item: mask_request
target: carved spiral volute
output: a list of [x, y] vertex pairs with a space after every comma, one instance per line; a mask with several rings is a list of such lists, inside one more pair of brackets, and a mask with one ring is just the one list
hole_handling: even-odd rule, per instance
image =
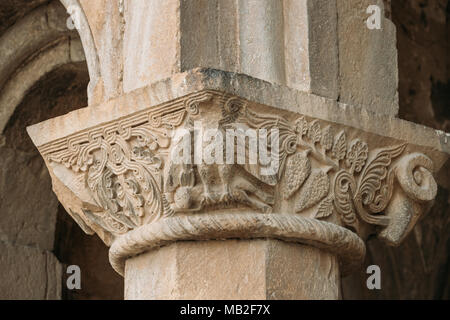
[[437, 184], [432, 175], [433, 169], [433, 161], [423, 154], [414, 153], [405, 156], [399, 161], [395, 167], [395, 172], [400, 188], [395, 188], [390, 202], [385, 211], [385, 213], [390, 219], [389, 225], [380, 232], [379, 237], [391, 245], [398, 245], [411, 230], [422, 215], [429, 207], [437, 193]]

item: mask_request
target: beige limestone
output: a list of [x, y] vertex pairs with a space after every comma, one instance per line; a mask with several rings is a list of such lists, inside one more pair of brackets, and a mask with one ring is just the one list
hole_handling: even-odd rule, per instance
[[179, 1], [175, 0], [162, 1], [154, 0], [149, 1], [145, 0], [131, 1], [125, 1], [124, 16], [125, 24], [124, 29], [124, 72], [123, 76], [124, 80], [123, 86], [124, 92], [129, 92], [159, 80], [163, 79], [180, 70], [180, 47], [179, 43], [180, 39], [179, 20]]
[[109, 252], [110, 261], [113, 267], [119, 274], [124, 275], [126, 260], [136, 255], [179, 241], [205, 240], [212, 239], [276, 239], [296, 243], [311, 245], [337, 255], [340, 261], [342, 274], [347, 274], [360, 265], [364, 257], [365, 250], [363, 241], [355, 233], [331, 223], [303, 217], [299, 215], [285, 214], [261, 214], [244, 209], [239, 213], [229, 213], [225, 214], [212, 212], [210, 214], [180, 215], [159, 220], [153, 223], [144, 225], [119, 237], [113, 242]]
[[[171, 78], [113, 100], [101, 106], [91, 107], [30, 127], [29, 132], [51, 171], [55, 191], [67, 210], [87, 233], [96, 232], [107, 245], [111, 245], [110, 260], [116, 270], [122, 274], [125, 261], [147, 250], [185, 240], [248, 239], [271, 238], [304, 244], [325, 250], [332, 261], [340, 261], [342, 274], [350, 273], [362, 260], [365, 249], [362, 241], [375, 234], [389, 244], [397, 245], [412, 229], [419, 218], [427, 211], [436, 195], [437, 188], [434, 176], [447, 159], [448, 142], [439, 133], [401, 120], [374, 115], [364, 110], [358, 115], [353, 107], [348, 108], [353, 118], [342, 119], [341, 107], [329, 99], [299, 92], [245, 76], [216, 70], [198, 69]], [[239, 124], [255, 129], [279, 128], [282, 138], [278, 157], [282, 162], [273, 176], [264, 176], [250, 167], [238, 165], [196, 164], [177, 165], [171, 155], [178, 142], [171, 140], [170, 128], [190, 128], [195, 121], [202, 121], [203, 129], [221, 128], [225, 122], [229, 128]], [[339, 294], [321, 273], [315, 277], [314, 286], [303, 281], [295, 290], [286, 289], [280, 296], [292, 299], [307, 297], [338, 298]], [[138, 286], [132, 282], [127, 288], [129, 297], [169, 298], [166, 292], [147, 293], [129, 288]], [[384, 137], [377, 128], [360, 128], [369, 120], [374, 125], [383, 123]], [[138, 281], [153, 281], [132, 268], [128, 267]], [[185, 288], [180, 279], [171, 276], [166, 281]], [[306, 297], [304, 290], [311, 287], [318, 289]], [[277, 291], [277, 286], [269, 282], [268, 287]], [[111, 111], [91, 117], [103, 109]], [[265, 278], [273, 276], [268, 267]], [[272, 297], [272, 290], [268, 289], [267, 299]], [[183, 291], [189, 297], [188, 284]], [[175, 293], [171, 298], [184, 297]]]
[[122, 22], [123, 18], [119, 6], [119, 1], [110, 1], [106, 0], [92, 1], [81, 0], [80, 3], [86, 15], [93, 37], [97, 54], [102, 59], [99, 59], [99, 68], [102, 78], [104, 88], [103, 99], [107, 100], [111, 98], [116, 97], [122, 93], [122, 77], [123, 69], [122, 65], [123, 61], [122, 57], [123, 47], [122, 41], [123, 37]]
[[186, 241], [178, 242], [162, 248], [145, 253], [127, 261], [125, 276], [125, 298], [130, 300], [139, 299], [227, 299], [247, 300], [306, 299], [339, 299], [339, 269], [337, 261], [333, 255], [311, 247], [274, 240], [228, 240], [226, 241]]
[[336, 100], [339, 94], [339, 85], [338, 72], [339, 68], [338, 47], [337, 24], [338, 17], [337, 14], [336, 2], [327, 0], [285, 0], [283, 4], [284, 8], [285, 38], [285, 55], [286, 85], [292, 88], [309, 92]]
[[240, 37], [239, 41], [240, 47], [240, 72], [254, 77], [281, 84], [285, 83], [285, 76], [283, 50], [284, 48], [282, 35], [283, 33], [283, 6], [281, 1], [261, 0], [250, 0], [246, 1], [239, 1], [239, 20], [240, 24], [239, 29]]
[[392, 22], [384, 17], [384, 11], [381, 13], [382, 21], [382, 30], [371, 30], [365, 25], [369, 14], [365, 13], [369, 5], [377, 5], [384, 10], [383, 1], [361, 0], [337, 0], [338, 20], [340, 100], [343, 104], [360, 105], [378, 114], [385, 114], [393, 116], [398, 115], [398, 69], [396, 43], [396, 30]]
[[26, 58], [48, 44], [74, 32], [62, 28], [61, 23], [56, 22], [56, 16], [61, 15], [65, 10], [53, 3], [50, 5], [41, 7], [33, 11], [24, 19], [4, 33], [0, 39], [1, 54], [0, 67], [0, 86], [3, 86], [10, 76], [20, 65]]
[[[110, 262], [118, 273], [125, 273], [127, 298], [290, 298], [339, 299], [340, 277], [361, 264], [365, 251], [364, 241], [373, 234], [393, 246], [402, 241], [432, 204], [437, 192], [436, 175], [448, 158], [449, 149], [448, 135], [395, 118], [398, 109], [395, 34], [390, 21], [384, 20], [382, 31], [369, 31], [364, 26], [368, 1], [240, 1], [126, 1], [93, 3], [81, 0], [90, 31], [81, 30], [85, 39], [93, 39], [96, 55], [85, 54], [88, 60], [98, 59], [98, 81], [89, 88], [94, 94], [89, 107], [28, 128], [28, 132], [44, 158], [52, 176], [55, 192], [66, 209], [87, 233], [96, 232], [110, 248]], [[202, 129], [236, 128], [241, 125], [254, 130], [276, 128], [280, 130], [281, 149], [275, 152], [281, 161], [276, 173], [268, 176], [259, 172], [264, 165], [219, 164], [213, 163], [177, 164], [172, 154], [178, 143], [170, 134], [173, 128], [192, 130], [195, 121], [202, 121]], [[256, 253], [257, 273], [250, 275], [239, 263], [253, 267], [254, 261], [239, 257], [250, 251]], [[239, 291], [237, 281], [247, 278], [253, 291]], [[304, 277], [294, 281], [290, 269], [302, 270]], [[231, 262], [216, 251], [227, 251], [238, 258]], [[204, 260], [205, 255], [220, 266], [212, 270]], [[229, 283], [217, 274], [221, 272], [237, 277]], [[222, 297], [217, 290], [223, 284], [226, 290]], [[287, 256], [294, 258], [280, 266]], [[162, 275], [161, 265], [168, 267]], [[195, 284], [202, 279], [201, 289]]]
[[[0, 147], [1, 158], [0, 159], [0, 170], [1, 174], [0, 185], [0, 238], [18, 245], [29, 246], [37, 246], [45, 250], [53, 251], [54, 245], [54, 239], [58, 200], [53, 195], [49, 194], [51, 187], [51, 182], [49, 178], [44, 179], [46, 171], [45, 166], [34, 159], [32, 155], [25, 153], [27, 152], [17, 151], [4, 147]], [[36, 190], [37, 185], [43, 186]]]
[[[368, 16], [366, 9], [372, 2], [365, 0], [343, 1], [337, 0], [303, 0], [263, 1], [252, 0], [146, 1], [142, 0], [113, 2], [84, 0], [79, 2], [83, 10], [81, 35], [90, 69], [92, 83], [90, 87], [91, 104], [103, 102], [124, 92], [129, 92], [184, 71], [199, 67], [242, 73], [264, 80], [333, 99], [349, 105], [363, 106], [367, 109], [380, 114], [396, 115], [398, 111], [397, 76], [397, 53], [395, 47], [395, 29], [390, 21], [383, 18], [383, 30], [370, 30], [364, 25]], [[75, 4], [76, 0], [63, 0], [65, 4]], [[383, 8], [383, 1], [379, 0], [374, 3]], [[90, 22], [90, 30], [86, 29], [86, 22]]]
[[0, 133], [3, 132], [6, 124], [16, 108], [33, 85], [44, 76], [59, 67], [68, 63], [86, 61], [81, 44], [75, 32], [67, 29], [65, 20], [60, 18], [65, 16], [64, 7], [56, 1], [36, 9], [6, 31], [0, 38], [0, 81], [1, 90], [0, 95]]
[[104, 94], [102, 90], [103, 83], [101, 76], [100, 61], [93, 35], [87, 16], [83, 7], [78, 0], [59, 0], [67, 10], [71, 9], [77, 12], [77, 15], [79, 27], [78, 31], [83, 47], [86, 58], [90, 79], [90, 82], [88, 86], [88, 92], [89, 104], [102, 102]]
[[0, 292], [0, 299], [4, 299], [13, 300], [17, 299], [30, 300], [56, 300], [61, 299], [62, 277], [62, 266], [51, 252], [24, 246], [10, 244], [0, 241], [0, 250], [2, 253], [0, 256], [0, 269], [4, 271], [0, 276], [0, 280], [2, 284], [2, 289]]
[[5, 126], [17, 107], [34, 84], [47, 74], [61, 66], [74, 62], [84, 61], [84, 57], [81, 52], [77, 51], [80, 46], [79, 40], [62, 39], [51, 47], [39, 53], [25, 65], [14, 74], [5, 85], [3, 90], [0, 94], [0, 132], [3, 132]]

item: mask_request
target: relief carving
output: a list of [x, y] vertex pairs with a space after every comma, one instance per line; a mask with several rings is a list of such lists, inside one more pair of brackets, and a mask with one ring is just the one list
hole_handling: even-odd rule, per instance
[[[281, 163], [278, 178], [282, 186], [284, 200], [293, 197], [295, 204], [295, 212], [300, 213], [309, 208], [316, 206], [314, 218], [321, 219], [330, 217], [335, 210], [343, 226], [349, 227], [363, 237], [367, 236], [367, 226], [380, 226], [382, 231], [378, 235], [391, 244], [398, 244], [412, 228], [419, 217], [424, 212], [424, 208], [436, 196], [437, 186], [433, 176], [433, 163], [426, 155], [418, 153], [405, 154], [406, 144], [399, 144], [370, 150], [368, 143], [358, 138], [348, 141], [345, 130], [340, 131], [334, 136], [334, 129], [329, 125], [323, 129], [319, 120], [306, 121], [304, 117], [300, 117], [291, 124], [283, 118], [275, 115], [263, 115], [247, 110], [248, 123], [257, 128], [266, 128], [277, 126], [280, 131], [280, 155]], [[312, 158], [316, 164], [311, 168]]]
[[[51, 143], [40, 148], [56, 178], [66, 185], [84, 204], [78, 213], [89, 227], [97, 226], [116, 236], [124, 234], [131, 230], [179, 215], [203, 215], [218, 212], [225, 215], [237, 212], [267, 214], [288, 214], [331, 222], [351, 229], [363, 238], [376, 230], [381, 238], [392, 244], [397, 244], [410, 230], [435, 197], [437, 188], [433, 175], [433, 163], [425, 154], [409, 152], [406, 144], [400, 143], [384, 146], [374, 145], [350, 129], [323, 121], [290, 114], [280, 114], [257, 111], [244, 100], [212, 91], [206, 91], [134, 115]], [[228, 157], [239, 159], [238, 148], [233, 148], [231, 154], [227, 147], [229, 130], [246, 133], [250, 129], [258, 131], [257, 141], [247, 136], [244, 161], [227, 162]], [[250, 162], [252, 140], [276, 159], [276, 171], [268, 170], [273, 163], [260, 159], [255, 163]], [[214, 128], [217, 135], [209, 137], [216, 142], [212, 148], [196, 145], [197, 134]], [[208, 151], [212, 156], [225, 161], [214, 162], [202, 157], [198, 161], [198, 153], [203, 154]], [[189, 137], [189, 148], [180, 148], [185, 142], [184, 137]], [[179, 136], [175, 133], [182, 128], [186, 134]], [[187, 161], [179, 162], [179, 157]]]

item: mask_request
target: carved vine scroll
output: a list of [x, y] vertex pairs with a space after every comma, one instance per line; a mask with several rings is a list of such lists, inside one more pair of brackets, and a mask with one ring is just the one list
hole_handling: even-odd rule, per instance
[[[409, 152], [405, 143], [372, 146], [372, 142], [354, 134], [355, 130], [317, 119], [310, 119], [290, 113], [261, 112], [242, 99], [214, 91], [203, 91], [158, 107], [154, 107], [119, 120], [86, 130], [42, 146], [40, 150], [47, 162], [54, 178], [59, 179], [83, 204], [78, 213], [89, 226], [95, 226], [117, 237], [138, 228], [176, 216], [191, 215], [207, 215], [214, 212], [224, 214], [248, 213], [296, 215], [319, 220], [326, 220], [349, 228], [360, 235], [369, 226], [379, 229], [380, 237], [395, 245], [405, 236], [435, 196], [437, 187], [433, 177], [433, 163], [425, 154]], [[181, 164], [174, 161], [173, 154], [181, 140], [175, 140], [174, 131], [184, 129], [195, 142], [199, 121], [201, 130], [213, 128], [220, 132], [221, 141], [225, 146], [227, 130], [256, 130], [265, 134], [267, 152], [276, 150], [277, 170], [270, 175], [260, 173], [267, 163], [214, 163], [189, 161]], [[198, 150], [193, 146], [186, 158], [193, 160]], [[274, 137], [269, 135], [275, 128], [278, 132], [276, 149]], [[226, 152], [217, 148], [216, 152]]]

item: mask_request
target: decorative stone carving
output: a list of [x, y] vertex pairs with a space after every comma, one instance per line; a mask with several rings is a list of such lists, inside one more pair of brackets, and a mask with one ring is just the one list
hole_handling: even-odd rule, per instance
[[272, 238], [286, 241], [302, 243], [315, 246], [333, 252], [339, 256], [341, 263], [341, 271], [345, 276], [361, 264], [365, 254], [365, 246], [363, 241], [354, 233], [349, 230], [330, 223], [290, 214], [269, 214], [265, 215], [253, 213], [232, 213], [228, 214], [179, 215], [155, 222], [129, 232], [116, 240], [110, 248], [109, 256], [111, 264], [116, 271], [123, 275], [126, 259], [146, 251], [180, 240], [199, 240], [237, 238], [244, 239]]
[[[86, 232], [95, 231], [109, 245], [113, 244], [110, 258], [115, 269], [123, 274], [123, 263], [127, 257], [171, 241], [201, 239], [269, 237], [311, 244], [337, 252], [346, 271], [355, 264], [348, 261], [349, 256], [354, 255], [353, 261], [362, 262], [365, 247], [353, 238], [357, 235], [363, 239], [374, 233], [389, 243], [398, 244], [408, 233], [435, 197], [437, 189], [433, 176], [433, 163], [424, 153], [410, 152], [407, 143], [398, 141], [381, 145], [378, 139], [353, 128], [263, 106], [217, 91], [205, 90], [66, 137], [43, 145], [39, 148], [51, 171], [55, 190], [62, 202]], [[251, 146], [257, 140], [260, 149], [273, 156], [267, 161], [251, 162]], [[239, 159], [239, 146], [228, 149], [228, 142], [244, 139], [244, 157]], [[207, 146], [197, 144], [203, 133], [215, 129]], [[253, 129], [258, 140], [246, 135], [228, 140], [229, 131], [246, 134]], [[215, 159], [224, 159], [215, 162], [203, 156], [208, 152]], [[268, 170], [274, 162], [278, 164], [275, 171]], [[228, 162], [230, 156], [235, 162]]]

